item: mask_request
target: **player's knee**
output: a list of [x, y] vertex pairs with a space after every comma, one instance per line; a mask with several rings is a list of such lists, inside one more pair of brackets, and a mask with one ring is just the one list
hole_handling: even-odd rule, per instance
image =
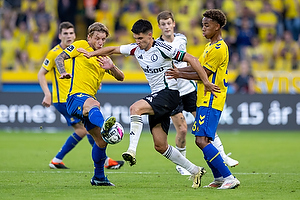
[[168, 146], [162, 145], [155, 145], [154, 147], [156, 151], [162, 154], [167, 150]]
[[196, 137], [195, 140], [196, 145], [201, 149], [203, 149], [207, 144], [208, 146], [209, 142], [207, 138], [205, 137]]
[[134, 104], [130, 106], [130, 115], [139, 115], [139, 111], [140, 111], [139, 107]]

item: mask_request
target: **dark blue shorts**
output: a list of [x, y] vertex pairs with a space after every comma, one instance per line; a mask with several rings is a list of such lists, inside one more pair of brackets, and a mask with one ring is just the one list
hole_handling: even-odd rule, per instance
[[81, 93], [77, 93], [67, 97], [67, 111], [69, 115], [74, 116], [82, 120], [87, 131], [91, 130], [93, 128], [97, 126], [93, 124], [89, 121], [88, 117], [83, 116], [83, 106], [85, 102], [88, 98], [93, 98], [93, 99], [95, 98], [87, 94]]
[[68, 126], [71, 126], [80, 122], [81, 120], [78, 118], [67, 113], [67, 110], [66, 103], [53, 103], [54, 107], [64, 116], [67, 122]]
[[207, 137], [211, 140], [213, 141], [215, 137], [215, 135], [219, 121], [220, 117], [222, 112], [218, 110], [214, 109], [210, 107], [204, 107], [200, 106], [202, 107], [197, 107], [195, 121], [192, 127], [192, 134], [194, 134], [196, 136], [203, 136]]

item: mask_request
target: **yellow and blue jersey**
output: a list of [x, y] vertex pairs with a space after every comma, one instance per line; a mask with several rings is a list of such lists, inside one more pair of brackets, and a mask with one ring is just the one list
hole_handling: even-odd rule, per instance
[[87, 94], [95, 98], [95, 96], [103, 78], [105, 71], [100, 65], [96, 57], [87, 58], [82, 54], [77, 51], [78, 48], [83, 48], [89, 52], [94, 51], [90, 46], [86, 40], [80, 40], [75, 42], [63, 51], [70, 56], [71, 60], [72, 73], [71, 84], [69, 95], [78, 93], [82, 93]]
[[[42, 65], [42, 67], [46, 69], [51, 74], [52, 80], [52, 102], [55, 103], [65, 103], [66, 101], [70, 86], [71, 79], [59, 79], [60, 75], [60, 74], [56, 67], [55, 60], [55, 59], [63, 50], [60, 45], [57, 45], [49, 51]], [[71, 73], [71, 70], [70, 59], [64, 61], [66, 72]]]
[[204, 96], [204, 84], [200, 81], [198, 81], [197, 98], [197, 107], [203, 106], [206, 107], [211, 107], [217, 110], [222, 111], [225, 103], [228, 84], [227, 73], [227, 69], [229, 58], [228, 46], [223, 40], [219, 40], [219, 41], [213, 44], [210, 43], [206, 44], [204, 51], [202, 55], [199, 59], [201, 65], [211, 71], [213, 72], [209, 77], [209, 81], [220, 87], [220, 93], [216, 93], [217, 97], [216, 99], [211, 93], [212, 92], [207, 92], [206, 96]]

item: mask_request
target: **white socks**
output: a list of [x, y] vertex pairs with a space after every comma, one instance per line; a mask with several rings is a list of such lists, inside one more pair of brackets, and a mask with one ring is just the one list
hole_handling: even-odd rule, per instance
[[55, 157], [51, 160], [55, 163], [61, 163], [62, 161], [62, 160]]
[[130, 126], [130, 142], [129, 146], [128, 151], [131, 151], [136, 152], [137, 147], [140, 136], [142, 131], [143, 125], [142, 117], [139, 115], [131, 115], [130, 118], [131, 119]]
[[214, 145], [212, 146], [215, 146], [220, 153], [220, 154], [223, 159], [227, 156], [226, 155], [224, 151], [224, 148], [220, 139], [218, 135], [216, 133], [214, 141], [210, 142]]
[[176, 148], [185, 158], [186, 156], [186, 147], [181, 148], [176, 146]]
[[165, 156], [168, 159], [172, 161], [174, 163], [178, 165], [179, 165], [184, 168], [192, 174], [195, 174], [199, 172], [199, 171], [198, 167], [194, 164], [192, 163], [180, 153], [177, 149], [170, 145], [169, 145], [167, 150], [161, 155]]

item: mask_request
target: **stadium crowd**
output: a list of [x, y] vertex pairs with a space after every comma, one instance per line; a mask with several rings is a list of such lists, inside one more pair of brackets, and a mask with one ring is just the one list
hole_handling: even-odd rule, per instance
[[[193, 55], [199, 57], [207, 41], [202, 35], [201, 24], [203, 10], [214, 8], [221, 9], [227, 16], [228, 22], [223, 31], [223, 37], [230, 49], [230, 60], [228, 69], [239, 71], [241, 61], [247, 61], [249, 66], [249, 73], [266, 70], [291, 72], [300, 70], [300, 0], [168, 0], [164, 1], [152, 0], [86, 0], [82, 1], [74, 0], [55, 0], [51, 1], [41, 0], [3, 0], [1, 4], [1, 64], [2, 72], [9, 71], [38, 71], [47, 52], [57, 43], [57, 24], [63, 21], [69, 21], [75, 25], [77, 39], [84, 39], [86, 35], [86, 27], [95, 21], [103, 22], [109, 29], [111, 34], [105, 46], [134, 42], [130, 30], [133, 23], [140, 18], [148, 19], [153, 25], [155, 38], [160, 37], [160, 30], [157, 25], [157, 14], [163, 10], [171, 10], [176, 17], [176, 31], [185, 34], [188, 40], [187, 51]], [[123, 71], [140, 69], [134, 60], [119, 56], [112, 58]]]

